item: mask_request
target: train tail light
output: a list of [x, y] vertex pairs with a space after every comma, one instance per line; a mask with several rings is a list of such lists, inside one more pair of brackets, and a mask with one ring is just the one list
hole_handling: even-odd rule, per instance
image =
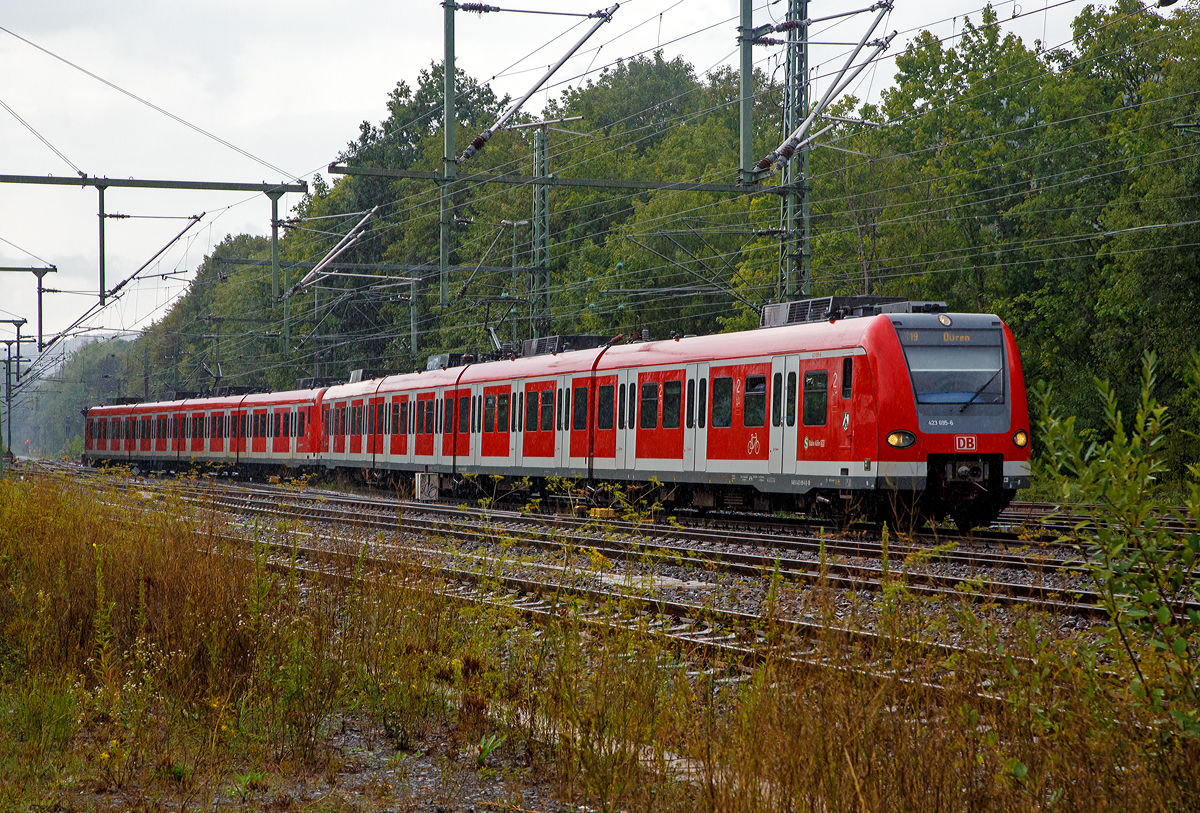
[[1020, 430], [1013, 434], [1013, 443], [1019, 448], [1024, 448], [1028, 445], [1029, 439], [1028, 433], [1024, 430]]
[[916, 436], [910, 432], [901, 430], [889, 433], [886, 437], [887, 444], [895, 448], [907, 448], [913, 445], [916, 441]]

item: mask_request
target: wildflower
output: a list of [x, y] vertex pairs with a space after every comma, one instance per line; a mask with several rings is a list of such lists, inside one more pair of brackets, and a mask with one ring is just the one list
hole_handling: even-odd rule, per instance
[[102, 752], [101, 754], [101, 758], [105, 760], [109, 759], [110, 755], [106, 752]]

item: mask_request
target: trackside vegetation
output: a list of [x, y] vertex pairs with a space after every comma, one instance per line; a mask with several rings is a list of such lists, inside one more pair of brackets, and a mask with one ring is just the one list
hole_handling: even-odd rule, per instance
[[[594, 622], [622, 609], [619, 597], [600, 607], [561, 595], [558, 613], [536, 624], [504, 606], [463, 603], [421, 559], [382, 536], [338, 539], [321, 575], [304, 572], [295, 548], [307, 530], [300, 525], [238, 526], [199, 503], [127, 488], [85, 486], [56, 475], [0, 482], [0, 809], [122, 806], [315, 810], [461, 809], [463, 776], [497, 791], [493, 808], [522, 808], [525, 783], [548, 783], [563, 809], [696, 811], [909, 810], [1191, 810], [1200, 805], [1200, 766], [1195, 665], [1196, 535], [1161, 530], [1155, 484], [1170, 423], [1153, 395], [1154, 363], [1147, 359], [1134, 429], [1124, 430], [1109, 388], [1100, 389], [1113, 424], [1112, 441], [1083, 443], [1071, 422], [1046, 408], [1044, 486], [1089, 503], [1093, 514], [1071, 533], [1107, 598], [1110, 623], [1081, 628], [1033, 610], [1015, 610], [1002, 622], [979, 605], [924, 599], [906, 590], [904, 565], [893, 565], [882, 597], [856, 598], [822, 584], [775, 580], [761, 616], [761, 659], [718, 664], [663, 640], [650, 624], [604, 630]], [[349, 792], [345, 751], [332, 743], [349, 726], [374, 729], [390, 756]], [[797, 663], [794, 631], [776, 611], [783, 598], [798, 598], [821, 628]], [[436, 731], [450, 732], [434, 790], [414, 786], [412, 769], [433, 745]], [[962, 649], [934, 657], [912, 640], [946, 637], [957, 629]], [[612, 566], [594, 554], [564, 549], [562, 561], [582, 571]], [[870, 623], [880, 637], [869, 647], [838, 631]], [[1196, 526], [1200, 495], [1195, 486], [1176, 517]], [[365, 555], [367, 541], [386, 554], [384, 563]]]

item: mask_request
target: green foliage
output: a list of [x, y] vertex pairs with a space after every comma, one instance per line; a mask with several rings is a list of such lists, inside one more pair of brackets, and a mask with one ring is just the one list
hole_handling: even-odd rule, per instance
[[[1133, 380], [1145, 350], [1161, 358], [1159, 396], [1177, 417], [1191, 409], [1182, 359], [1200, 348], [1200, 245], [1187, 237], [1200, 219], [1200, 138], [1176, 126], [1200, 117], [1200, 6], [1178, 3], [1167, 16], [1135, 0], [1117, 0], [1111, 7], [1086, 6], [1075, 19], [1072, 42], [1053, 50], [1006, 33], [999, 11], [990, 6], [963, 21], [961, 34], [947, 41], [920, 32], [896, 59], [893, 80], [873, 105], [845, 96], [829, 112], [843, 118], [809, 155], [812, 192], [811, 295], [874, 294], [947, 301], [952, 309], [998, 313], [1013, 328], [1028, 380], [1045, 379], [1082, 430], [1107, 433], [1102, 406], [1092, 397], [1092, 379]], [[211, 386], [219, 359], [223, 383], [289, 388], [302, 376], [342, 376], [354, 369], [413, 370], [432, 353], [486, 348], [488, 324], [506, 340], [530, 338], [530, 274], [532, 258], [532, 226], [501, 226], [531, 217], [530, 188], [515, 184], [460, 184], [452, 192], [450, 304], [439, 304], [439, 197], [427, 181], [351, 175], [328, 181], [317, 175], [280, 247], [283, 263], [320, 260], [364, 209], [380, 206], [365, 235], [340, 260], [418, 266], [415, 351], [408, 287], [334, 276], [284, 302], [272, 299], [269, 268], [232, 262], [268, 260], [270, 248], [264, 237], [227, 236], [201, 264], [189, 291], [133, 343], [117, 340], [85, 347], [18, 409], [16, 444], [47, 455], [67, 451], [81, 430], [80, 410], [122, 393], [153, 397]], [[645, 328], [656, 338], [753, 328], [761, 305], [780, 296], [779, 198], [558, 186], [549, 191], [552, 332], [618, 334]], [[550, 172], [568, 178], [734, 181], [738, 162], [738, 76], [726, 67], [703, 76], [684, 61], [657, 54], [632, 57], [547, 100], [542, 115], [584, 117], [548, 134]], [[366, 123], [339, 158], [351, 164], [430, 171], [443, 169], [440, 64], [398, 82], [383, 102], [383, 121]], [[465, 145], [507, 104], [482, 80], [459, 73], [456, 138]], [[468, 166], [471, 172], [533, 173], [533, 130], [500, 132]], [[755, 73], [754, 153], [763, 156], [783, 137], [779, 77]], [[1168, 439], [1166, 478], [1181, 482], [1200, 445], [1181, 433]], [[1125, 415], [1137, 408], [1131, 392], [1116, 394]]]
[[[1200, 736], [1200, 684], [1197, 673], [1197, 657], [1200, 653], [1200, 615], [1194, 607], [1200, 600], [1200, 528], [1200, 467], [1192, 465], [1188, 497], [1182, 507], [1167, 507], [1160, 502], [1161, 480], [1166, 471], [1164, 455], [1170, 423], [1167, 408], [1156, 399], [1156, 357], [1151, 353], [1144, 358], [1138, 407], [1128, 429], [1119, 408], [1116, 390], [1104, 381], [1097, 384], [1111, 439], [1089, 442], [1076, 427], [1074, 417], [1061, 417], [1052, 405], [1050, 388], [1038, 390], [1045, 454], [1040, 474], [1056, 488], [1059, 499], [1083, 506], [1089, 515], [1075, 523], [1067, 539], [1077, 546], [1104, 601], [1121, 654], [1136, 673], [1135, 695], [1153, 708], [1163, 707], [1189, 736]], [[1165, 519], [1176, 519], [1185, 530], [1181, 531], [1166, 524]], [[1200, 362], [1193, 362], [1192, 375], [1200, 380]]]

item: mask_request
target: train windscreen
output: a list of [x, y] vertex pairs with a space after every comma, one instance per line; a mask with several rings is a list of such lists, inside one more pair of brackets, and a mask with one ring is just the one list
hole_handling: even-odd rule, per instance
[[906, 357], [917, 402], [928, 404], [1001, 404], [1005, 402], [1005, 384], [1002, 331], [986, 329], [958, 330], [900, 328], [898, 332]]

